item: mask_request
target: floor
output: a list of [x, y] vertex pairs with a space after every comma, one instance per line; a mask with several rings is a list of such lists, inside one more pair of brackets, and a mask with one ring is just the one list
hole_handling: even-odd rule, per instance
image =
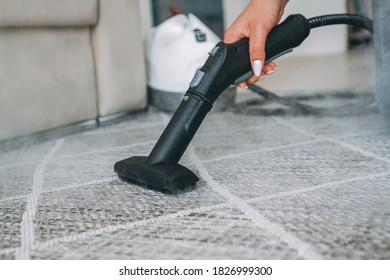
[[0, 179], [0, 258], [5, 259], [245, 259], [345, 259], [390, 258], [390, 144], [389, 133], [377, 112], [340, 117], [326, 116], [266, 116], [228, 112], [216, 112], [210, 114], [182, 159], [182, 163], [198, 174], [201, 180], [193, 191], [176, 195], [163, 194], [129, 184], [119, 179], [113, 171], [113, 163], [131, 155], [147, 155], [169, 119], [169, 114], [150, 111], [130, 117], [118, 123], [104, 126], [97, 129], [10, 151], [1, 154]]
[[276, 73], [262, 81], [261, 84], [265, 87], [281, 93], [285, 93], [297, 92], [311, 94], [315, 91], [363, 90], [373, 89], [375, 80], [375, 66], [374, 53], [371, 48], [365, 48], [361, 47], [345, 53], [320, 56], [291, 56], [287, 55], [277, 60], [278, 69]]
[[[303, 99], [308, 105], [332, 108], [317, 115], [304, 115], [272, 103], [263, 104], [262, 99], [252, 94], [241, 94], [237, 104], [226, 111], [215, 111], [209, 114], [180, 162], [196, 173], [201, 179], [192, 191], [171, 195], [163, 194], [123, 182], [113, 171], [113, 163], [129, 156], [148, 154], [170, 118], [170, 114], [151, 110], [103, 125], [95, 129], [36, 143], [0, 153], [0, 259], [390, 259], [390, 131], [383, 122], [372, 100], [373, 93], [362, 91], [359, 87], [343, 97], [311, 91], [313, 99]], [[255, 101], [246, 106], [237, 106], [249, 100]]]

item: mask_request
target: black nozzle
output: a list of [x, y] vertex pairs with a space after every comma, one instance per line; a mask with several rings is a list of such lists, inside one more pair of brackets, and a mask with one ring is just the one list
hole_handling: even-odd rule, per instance
[[[173, 191], [185, 188], [196, 183], [199, 179], [193, 172], [178, 163], [183, 154], [215, 101], [224, 90], [230, 85], [246, 79], [253, 75], [249, 58], [249, 40], [246, 38], [231, 44], [219, 42], [210, 53], [209, 57], [203, 66], [196, 73], [179, 107], [148, 157], [133, 157], [117, 162], [114, 167], [115, 172], [120, 176], [144, 185], [151, 186], [160, 191]], [[276, 58], [297, 46], [306, 38], [310, 29], [307, 21], [302, 15], [295, 15], [289, 17], [281, 24], [271, 31], [267, 40], [266, 49], [268, 59]]]
[[120, 176], [138, 184], [162, 192], [171, 192], [173, 193], [179, 190], [185, 190], [187, 187], [195, 185], [199, 178], [191, 171], [187, 168], [177, 163], [170, 163], [162, 162], [150, 165], [146, 164], [148, 158], [141, 156], [135, 156], [117, 162], [114, 166], [114, 171]]

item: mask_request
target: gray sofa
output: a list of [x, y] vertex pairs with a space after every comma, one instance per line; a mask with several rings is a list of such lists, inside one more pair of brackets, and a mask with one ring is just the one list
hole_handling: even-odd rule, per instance
[[147, 104], [145, 67], [138, 6], [138, 0], [0, 0], [0, 141], [16, 137], [110, 115], [116, 113], [144, 109]]

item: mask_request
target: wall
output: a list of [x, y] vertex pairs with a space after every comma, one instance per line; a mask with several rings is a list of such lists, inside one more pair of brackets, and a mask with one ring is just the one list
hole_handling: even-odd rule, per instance
[[[345, 51], [347, 47], [347, 26], [332, 26], [321, 28], [321, 31], [317, 30], [313, 30], [310, 36], [298, 49], [294, 50], [293, 56], [318, 55], [324, 55], [341, 53]], [[346, 12], [346, 0], [323, 0], [319, 1], [307, 0], [295, 0], [288, 3], [285, 11], [284, 18], [289, 14], [300, 13], [308, 17], [332, 13], [341, 13]], [[229, 26], [243, 9], [249, 1], [247, 0], [223, 0], [224, 4], [224, 20], [225, 28]]]

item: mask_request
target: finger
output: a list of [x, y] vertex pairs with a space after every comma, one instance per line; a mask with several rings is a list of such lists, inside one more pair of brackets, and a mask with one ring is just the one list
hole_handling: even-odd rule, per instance
[[277, 66], [275, 63], [271, 62], [263, 67], [263, 70], [260, 76], [261, 77], [255, 76], [255, 75], [250, 78], [247, 80], [247, 84], [253, 84], [263, 79], [267, 76], [272, 74], [277, 70]]
[[233, 32], [233, 31], [229, 29], [229, 30], [224, 33], [224, 37], [223, 39], [224, 43], [228, 43], [227, 44], [235, 42], [239, 40], [240, 39], [242, 38], [238, 37], [237, 32]]
[[253, 76], [246, 81], [248, 85], [249, 84], [253, 84], [257, 82], [263, 78], [264, 77], [266, 76], [262, 73], [260, 76], [261, 77], [255, 76]]
[[265, 65], [268, 66], [269, 66], [273, 69], [277, 69], [277, 67], [276, 63], [272, 62], [269, 63]]
[[[231, 43], [233, 43], [243, 38], [248, 37], [248, 36], [244, 30], [240, 26], [238, 23], [239, 27], [236, 27], [234, 24], [225, 31], [223, 41], [228, 44]], [[238, 19], [236, 21], [240, 19], [238, 17]]]
[[272, 65], [268, 64], [267, 65], [263, 67], [263, 69], [262, 73], [265, 75], [269, 75], [275, 72], [276, 71], [276, 67]]
[[235, 85], [238, 87], [242, 88], [247, 89], [248, 87], [246, 82], [242, 82], [238, 84]]
[[255, 75], [255, 76], [260, 77], [264, 64], [265, 54], [264, 47], [265, 49], [265, 43], [267, 36], [268, 32], [266, 28], [263, 26], [259, 24], [255, 24], [250, 26], [250, 40], [249, 44], [250, 58], [252, 64], [252, 68]]

